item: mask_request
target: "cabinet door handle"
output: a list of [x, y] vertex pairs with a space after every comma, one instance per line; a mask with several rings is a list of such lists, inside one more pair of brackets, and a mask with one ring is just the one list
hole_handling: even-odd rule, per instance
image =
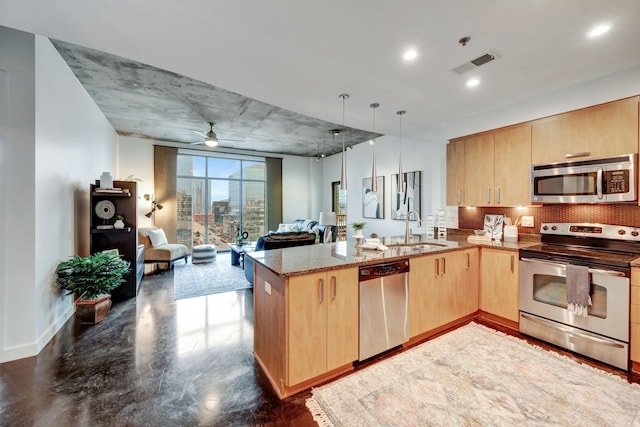
[[322, 303], [324, 302], [324, 279], [320, 278], [322, 279], [319, 279], [320, 285], [320, 297], [319, 302]]
[[467, 269], [467, 271], [470, 267], [470, 255], [468, 252], [466, 255], [466, 265], [465, 269]]
[[457, 204], [460, 205], [461, 203], [461, 191], [459, 188], [457, 191]]
[[440, 262], [439, 258], [436, 258], [435, 261], [435, 275], [436, 279], [438, 277], [440, 273], [439, 274], [440, 266]]
[[571, 158], [582, 157], [586, 157], [590, 155], [591, 153], [587, 151], [587, 152], [569, 153], [565, 155], [565, 158]]
[[489, 187], [487, 190], [487, 204], [490, 204], [491, 202], [491, 190]]
[[496, 189], [496, 203], [499, 204], [500, 204], [500, 200], [501, 196], [500, 197], [501, 191], [501, 189], [502, 188], [498, 187]]
[[443, 256], [442, 258], [442, 273], [443, 275], [446, 274], [446, 260]]
[[332, 276], [331, 278], [333, 290], [332, 295], [332, 300], [335, 300], [337, 295], [337, 281], [336, 276]]
[[510, 262], [510, 269], [513, 274], [514, 272], [514, 255], [511, 255]]

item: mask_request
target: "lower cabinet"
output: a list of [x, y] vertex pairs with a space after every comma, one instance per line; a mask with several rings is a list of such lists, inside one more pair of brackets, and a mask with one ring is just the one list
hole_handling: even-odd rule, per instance
[[478, 308], [478, 248], [469, 249], [449, 252], [410, 259], [409, 288], [409, 331], [411, 338], [476, 312]]
[[358, 359], [358, 268], [348, 268], [319, 273], [290, 277], [287, 292], [288, 329], [287, 334], [287, 369], [286, 382], [289, 387], [350, 363]]
[[[640, 268], [634, 267], [631, 273], [631, 295], [630, 318], [630, 357], [631, 361], [640, 364]], [[640, 366], [636, 367], [631, 366], [636, 372], [640, 367]]]
[[462, 313], [465, 316], [477, 313], [479, 306], [479, 275], [480, 263], [479, 265], [480, 252], [480, 248], [471, 248], [463, 250], [463, 290], [465, 297], [465, 307]]
[[486, 248], [482, 248], [481, 259], [480, 308], [482, 311], [517, 323], [519, 319], [518, 281], [519, 279], [518, 265], [519, 265], [517, 252]]

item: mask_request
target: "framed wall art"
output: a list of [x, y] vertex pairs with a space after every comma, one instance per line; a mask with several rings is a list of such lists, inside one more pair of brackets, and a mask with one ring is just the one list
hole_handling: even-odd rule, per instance
[[384, 219], [384, 201], [385, 197], [384, 188], [384, 176], [377, 176], [377, 192], [373, 192], [371, 188], [372, 186], [372, 178], [363, 178], [362, 183], [362, 206], [363, 218], [367, 218]]
[[[422, 218], [421, 207], [421, 171], [404, 172], [406, 187], [404, 192], [399, 192], [398, 183], [398, 174], [392, 174], [392, 196], [391, 219], [404, 220], [407, 212], [414, 211]], [[411, 216], [410, 220], [416, 220], [415, 216]]]

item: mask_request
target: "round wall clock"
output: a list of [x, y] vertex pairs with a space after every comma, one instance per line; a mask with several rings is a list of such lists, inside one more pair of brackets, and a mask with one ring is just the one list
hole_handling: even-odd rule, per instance
[[110, 219], [115, 215], [115, 205], [111, 201], [107, 200], [102, 200], [97, 203], [95, 207], [95, 212], [98, 217], [105, 220]]

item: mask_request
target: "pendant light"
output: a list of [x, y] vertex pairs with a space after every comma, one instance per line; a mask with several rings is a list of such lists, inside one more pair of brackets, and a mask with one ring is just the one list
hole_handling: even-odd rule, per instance
[[404, 175], [402, 165], [402, 117], [407, 111], [401, 110], [396, 113], [400, 119], [400, 149], [399, 162], [398, 185], [398, 193], [405, 193], [406, 183], [404, 179]]
[[[375, 148], [375, 137], [370, 141], [373, 146], [372, 172], [372, 178], [371, 191], [376, 194], [378, 190], [377, 185], [377, 173], [376, 169]], [[375, 110], [381, 105], [378, 103], [373, 103], [369, 105], [373, 112], [373, 130], [375, 133]]]
[[[346, 161], [345, 138], [345, 131], [342, 134], [342, 168], [341, 173], [340, 190], [347, 192], [346, 169]], [[345, 100], [349, 98], [349, 94], [344, 93], [339, 95], [342, 100], [342, 123], [344, 129], [345, 127]]]

